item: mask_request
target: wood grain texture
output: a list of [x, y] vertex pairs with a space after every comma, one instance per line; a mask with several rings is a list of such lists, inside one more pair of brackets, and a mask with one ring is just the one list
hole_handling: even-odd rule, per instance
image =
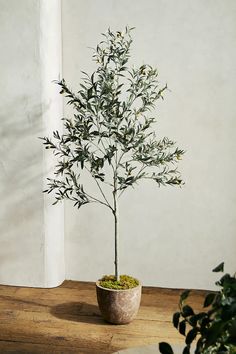
[[[148, 287], [143, 287], [141, 306], [137, 317], [131, 324], [115, 326], [104, 322], [100, 315], [96, 300], [95, 284], [86, 282], [65, 281], [61, 286], [52, 289], [30, 288], [7, 286], [0, 286], [0, 353], [33, 354], [55, 354], [59, 353], [64, 354], [77, 353], [81, 354], [94, 353], [113, 353], [118, 350], [149, 344], [153, 344], [165, 340], [174, 344], [183, 343], [183, 337], [173, 328], [171, 321], [173, 312], [177, 310], [179, 297], [182, 290], [177, 290]], [[205, 292], [194, 290], [189, 300], [193, 306], [200, 310], [202, 305]]]

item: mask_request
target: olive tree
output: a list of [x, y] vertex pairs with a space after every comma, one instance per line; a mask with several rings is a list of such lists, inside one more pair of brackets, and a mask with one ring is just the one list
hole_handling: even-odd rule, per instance
[[[175, 142], [166, 137], [158, 140], [152, 127], [156, 120], [150, 113], [158, 100], [162, 99], [167, 86], [160, 87], [158, 81], [158, 70], [149, 65], [142, 65], [136, 68], [127, 66], [130, 55], [130, 48], [132, 43], [131, 28], [126, 27], [124, 32], [114, 32], [109, 29], [102, 40], [94, 50], [93, 57], [97, 64], [97, 69], [90, 75], [84, 72], [78, 92], [74, 93], [68, 86], [64, 79], [57, 82], [60, 87], [60, 93], [66, 96], [68, 104], [73, 106], [74, 114], [72, 118], [64, 118], [64, 130], [63, 135], [54, 130], [52, 138], [46, 137], [42, 138], [46, 149], [52, 149], [58, 160], [55, 170], [55, 178], [48, 178], [48, 188], [45, 192], [50, 193], [55, 190], [55, 203], [65, 198], [71, 200], [77, 208], [89, 203], [99, 203], [108, 208], [114, 216], [115, 266], [115, 277], [119, 281], [119, 259], [118, 255], [119, 231], [119, 199], [124, 191], [136, 184], [143, 179], [153, 180], [158, 186], [175, 185], [179, 186], [183, 183], [176, 166], [184, 151], [175, 146]], [[90, 174], [97, 186], [100, 196], [93, 195], [82, 181], [81, 177], [85, 172]]]

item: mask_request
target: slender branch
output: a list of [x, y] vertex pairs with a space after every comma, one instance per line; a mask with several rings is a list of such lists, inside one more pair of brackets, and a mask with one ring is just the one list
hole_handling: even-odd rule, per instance
[[113, 209], [106, 197], [99, 183], [95, 177], [85, 165], [85, 169], [90, 173], [91, 173], [91, 174], [97, 185], [104, 199], [107, 204], [106, 204], [112, 211]]
[[117, 174], [118, 166], [118, 156], [117, 151], [117, 147], [116, 145], [115, 158], [115, 162], [116, 166], [115, 171]]
[[99, 183], [95, 177], [94, 178], [96, 183], [102, 195], [103, 195], [104, 199], [110, 207], [112, 210], [112, 208], [103, 191]]
[[113, 200], [114, 204], [113, 211], [115, 225], [115, 262], [114, 260], [115, 268], [115, 276], [117, 281], [121, 280], [120, 279], [119, 268], [119, 210], [118, 206], [117, 189], [117, 172], [115, 172], [114, 175], [114, 183], [113, 196]]
[[[147, 166], [143, 164], [143, 165], [140, 169], [136, 176], [135, 175], [135, 180], [136, 182], [138, 178], [139, 180], [139, 176], [141, 173]], [[126, 188], [124, 189], [122, 189], [118, 196], [119, 199], [123, 193], [124, 192]], [[142, 178], [147, 178], [143, 176]]]
[[[130, 159], [126, 161], [124, 161], [121, 163], [126, 163], [124, 164], [131, 162], [135, 162], [135, 160], [134, 159]], [[121, 161], [119, 162], [120, 163], [122, 162]], [[124, 154], [125, 154], [125, 153], [124, 152]], [[122, 157], [123, 157], [123, 156], [122, 155]]]
[[124, 188], [122, 191], [121, 189], [120, 195], [119, 193], [118, 197], [119, 199], [125, 190]]
[[97, 149], [97, 150], [101, 152], [105, 155], [107, 153], [104, 151], [96, 144], [91, 140], [88, 141], [93, 144]]
[[138, 172], [135, 178], [137, 178], [142, 171], [148, 167], [147, 165], [143, 164], [143, 165]]
[[106, 206], [113, 211], [113, 208], [109, 205], [94, 197], [90, 195], [86, 192], [83, 193], [87, 196], [87, 197], [92, 199], [94, 201]]
[[[118, 164], [117, 169], [120, 164], [122, 159], [125, 154], [125, 152], [123, 152], [120, 156], [119, 161], [118, 159]], [[130, 161], [132, 161], [131, 159]]]
[[[102, 146], [105, 151], [103, 151], [95, 144], [94, 144], [105, 156], [106, 152], [106, 147], [103, 142], [102, 137], [98, 136], [100, 137], [100, 141]], [[100, 123], [99, 118], [97, 113], [96, 118], [96, 126], [98, 130], [99, 134], [101, 134]], [[110, 164], [112, 167], [112, 168], [114, 172], [114, 167], [111, 161]], [[111, 147], [111, 142], [109, 137], [109, 143]]]

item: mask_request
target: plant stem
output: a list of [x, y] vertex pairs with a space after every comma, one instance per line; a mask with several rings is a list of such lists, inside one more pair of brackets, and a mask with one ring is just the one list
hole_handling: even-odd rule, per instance
[[[108, 207], [112, 210], [112, 207], [106, 197], [105, 194], [102, 189], [98, 181], [97, 180], [88, 168], [85, 166], [85, 168], [90, 174], [91, 173], [92, 176], [96, 183], [106, 203]], [[111, 186], [113, 186], [112, 184]]]
[[112, 208], [105, 195], [99, 183], [95, 177], [93, 177], [102, 195], [108, 206], [112, 209]]
[[104, 202], [103, 202], [100, 200], [90, 195], [86, 192], [83, 193], [94, 202], [96, 202], [108, 207], [110, 209], [112, 209], [110, 205], [109, 205]]
[[118, 282], [120, 280], [119, 267], [119, 259], [118, 255], [119, 249], [118, 251], [119, 245], [119, 215], [118, 204], [117, 185], [116, 176], [114, 176], [114, 183], [113, 198], [114, 204], [113, 211], [115, 227], [115, 262], [114, 260], [115, 268], [115, 277]]

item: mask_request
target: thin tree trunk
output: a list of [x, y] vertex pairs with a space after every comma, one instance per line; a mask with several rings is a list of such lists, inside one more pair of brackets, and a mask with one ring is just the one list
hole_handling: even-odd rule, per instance
[[113, 193], [114, 205], [113, 215], [114, 215], [115, 234], [115, 262], [114, 260], [115, 268], [115, 276], [117, 281], [121, 280], [120, 279], [119, 268], [119, 259], [118, 255], [119, 249], [119, 223], [118, 218], [119, 220], [118, 202], [118, 198], [116, 188]]

